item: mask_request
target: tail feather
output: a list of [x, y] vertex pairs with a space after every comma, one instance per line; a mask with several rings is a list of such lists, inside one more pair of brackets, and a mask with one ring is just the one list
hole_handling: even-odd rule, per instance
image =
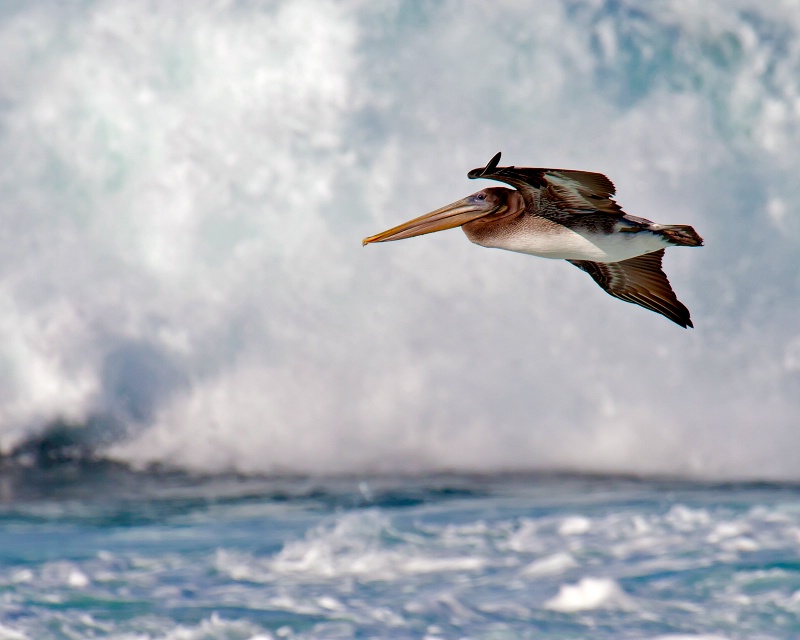
[[672, 244], [678, 246], [703, 246], [703, 240], [691, 226], [687, 225], [663, 225], [657, 232]]

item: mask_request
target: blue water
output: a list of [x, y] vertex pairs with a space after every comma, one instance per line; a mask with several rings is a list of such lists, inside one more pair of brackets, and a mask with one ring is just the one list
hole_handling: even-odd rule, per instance
[[4, 472], [0, 535], [0, 638], [258, 638], [670, 638], [796, 638], [800, 632], [800, 491], [796, 486], [761, 484], [703, 484], [672, 480], [538, 475], [329, 478], [308, 479], [189, 475], [175, 472], [133, 472], [109, 463], [42, 469], [18, 468]]

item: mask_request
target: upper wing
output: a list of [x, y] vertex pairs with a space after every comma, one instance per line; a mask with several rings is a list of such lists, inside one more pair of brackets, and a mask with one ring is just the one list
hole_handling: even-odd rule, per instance
[[585, 271], [605, 290], [611, 295], [622, 300], [639, 305], [662, 315], [683, 327], [693, 327], [689, 310], [677, 299], [661, 266], [664, 249], [654, 252], [645, 254], [623, 261], [612, 263], [602, 263], [587, 261], [568, 261]]
[[621, 208], [612, 198], [615, 192], [614, 184], [603, 174], [591, 172], [558, 169], [515, 167], [497, 167], [501, 154], [497, 153], [484, 168], [474, 169], [467, 174], [470, 179], [485, 178], [504, 182], [516, 188], [522, 195], [526, 205], [535, 210], [537, 214], [555, 220], [574, 214], [603, 214], [621, 218], [624, 214]]

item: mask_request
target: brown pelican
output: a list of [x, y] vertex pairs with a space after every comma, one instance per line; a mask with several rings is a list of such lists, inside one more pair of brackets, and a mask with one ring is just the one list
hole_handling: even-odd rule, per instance
[[498, 248], [547, 258], [564, 259], [586, 272], [610, 295], [661, 314], [683, 327], [693, 327], [689, 311], [677, 298], [661, 266], [664, 249], [671, 246], [703, 246], [703, 239], [689, 225], [664, 225], [626, 214], [613, 199], [616, 187], [604, 174], [571, 170], [498, 166], [501, 154], [497, 153], [485, 167], [468, 172], [469, 179], [486, 178], [506, 183], [516, 188], [492, 187], [483, 189], [463, 199], [363, 240], [363, 244], [398, 240], [460, 226], [470, 241], [485, 247]]

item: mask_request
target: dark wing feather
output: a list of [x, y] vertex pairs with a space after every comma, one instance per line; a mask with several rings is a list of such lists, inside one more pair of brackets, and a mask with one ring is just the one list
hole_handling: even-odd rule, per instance
[[568, 261], [589, 274], [609, 294], [624, 301], [639, 305], [664, 316], [683, 327], [693, 327], [688, 309], [676, 297], [665, 274], [661, 268], [664, 249], [615, 263], [602, 263], [587, 261]]
[[620, 207], [612, 198], [615, 192], [614, 184], [603, 174], [591, 172], [558, 169], [515, 167], [499, 167], [500, 152], [483, 168], [474, 169], [467, 174], [470, 179], [485, 178], [503, 182], [516, 188], [522, 195], [526, 205], [534, 210], [537, 215], [562, 222], [565, 216], [588, 214], [598, 214], [616, 217], [623, 217], [624, 213]]

